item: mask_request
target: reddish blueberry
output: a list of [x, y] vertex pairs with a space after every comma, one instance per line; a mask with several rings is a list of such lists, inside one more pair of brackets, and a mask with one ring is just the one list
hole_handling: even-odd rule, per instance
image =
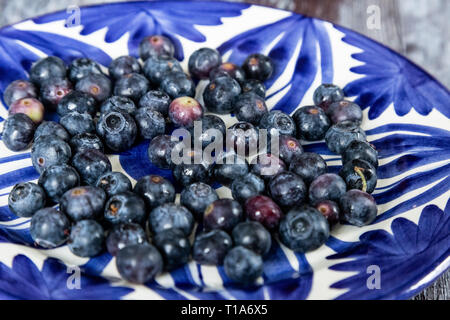
[[11, 104], [8, 111], [9, 115], [17, 113], [22, 113], [27, 115], [34, 123], [38, 124], [42, 122], [44, 115], [44, 107], [42, 103], [38, 100], [34, 98], [22, 98], [24, 99], [17, 100]]
[[52, 78], [42, 83], [40, 90], [40, 98], [43, 104], [51, 108], [52, 109], [56, 109], [57, 105], [61, 100], [63, 98], [69, 93], [73, 90], [72, 84], [68, 79], [62, 78]]
[[199, 102], [193, 98], [189, 97], [179, 97], [172, 101], [170, 105], [168, 114], [170, 119], [175, 126], [179, 126], [188, 128], [193, 126], [194, 122], [199, 120], [203, 114], [203, 109]]
[[340, 210], [339, 206], [336, 202], [329, 200], [320, 200], [315, 203], [315, 207], [327, 220], [330, 225], [331, 226], [336, 224], [339, 220], [340, 214]]

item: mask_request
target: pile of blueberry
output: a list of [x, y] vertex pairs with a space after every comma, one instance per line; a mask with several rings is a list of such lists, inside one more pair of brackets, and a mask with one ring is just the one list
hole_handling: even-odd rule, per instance
[[[344, 99], [343, 91], [335, 85], [323, 84], [314, 93], [314, 106], [301, 107], [291, 116], [281, 111], [267, 111], [264, 82], [272, 75], [274, 66], [270, 58], [261, 54], [252, 54], [240, 66], [224, 62], [217, 50], [202, 48], [192, 53], [188, 64], [190, 76], [183, 72], [180, 62], [174, 58], [174, 45], [168, 38], [154, 35], [144, 38], [138, 48], [142, 62], [131, 56], [123, 56], [112, 61], [107, 74], [93, 59], [77, 58], [68, 67], [58, 57], [46, 57], [32, 65], [29, 80], [16, 80], [4, 91], [4, 100], [9, 108], [9, 117], [4, 123], [2, 139], [6, 147], [13, 151], [25, 150], [31, 145], [31, 162], [40, 175], [38, 183], [25, 182], [15, 185], [9, 195], [9, 208], [19, 217], [31, 217], [30, 233], [36, 244], [45, 248], [54, 248], [66, 243], [74, 254], [83, 257], [93, 257], [106, 250], [116, 258], [117, 269], [124, 279], [137, 283], [147, 282], [164, 270], [172, 270], [187, 263], [191, 258], [203, 265], [223, 265], [227, 276], [234, 282], [252, 284], [263, 273], [263, 258], [270, 250], [273, 237], [277, 237], [284, 245], [297, 252], [307, 252], [320, 246], [328, 239], [330, 227], [340, 220], [359, 226], [369, 224], [377, 216], [377, 206], [371, 194], [377, 183], [378, 152], [366, 141], [365, 132], [359, 127], [363, 113], [358, 105]], [[175, 203], [176, 189], [168, 179], [158, 175], [148, 175], [139, 179], [134, 187], [126, 175], [113, 171], [106, 153], [123, 152], [144, 139], [151, 140], [148, 150], [149, 160], [158, 167], [172, 170], [174, 179], [182, 188], [179, 205]], [[195, 121], [201, 121], [201, 135], [193, 135], [204, 151], [213, 142], [210, 128], [226, 135], [227, 146], [212, 161], [173, 163], [171, 155], [176, 143], [169, 134], [172, 129], [181, 127], [193, 131]], [[327, 172], [327, 165], [320, 155], [303, 151], [300, 141], [314, 141], [324, 139], [331, 152], [342, 155], [343, 165], [339, 175]], [[260, 129], [266, 129], [270, 137], [279, 136], [278, 153], [259, 153], [248, 163], [251, 144], [258, 143]], [[211, 184], [217, 182], [230, 187], [233, 199], [220, 198]], [[203, 104], [195, 99], [196, 86], [191, 76], [197, 80], [210, 79], [203, 92]], [[234, 113], [238, 122], [227, 129], [223, 119], [210, 113], [227, 114]], [[43, 121], [45, 112], [58, 112], [59, 122]], [[199, 151], [192, 151], [187, 157], [195, 158]], [[269, 139], [267, 150], [272, 150], [273, 139]], [[195, 239], [190, 237], [197, 224]], [[236, 151], [244, 149], [245, 157]]]

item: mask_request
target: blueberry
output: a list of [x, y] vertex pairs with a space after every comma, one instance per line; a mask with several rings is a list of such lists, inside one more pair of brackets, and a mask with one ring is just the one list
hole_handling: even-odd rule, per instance
[[71, 112], [86, 113], [90, 114], [91, 116], [95, 116], [97, 112], [97, 105], [96, 101], [90, 94], [78, 91], [74, 90], [76, 91], [72, 91], [63, 97], [59, 102], [57, 108], [57, 112], [61, 117]]
[[241, 178], [249, 172], [249, 166], [246, 160], [232, 151], [221, 153], [217, 158], [213, 171], [215, 177], [217, 181], [225, 185], [230, 184], [233, 180]]
[[74, 111], [67, 114], [60, 118], [59, 122], [67, 131], [70, 135], [74, 136], [78, 134], [87, 133], [95, 133], [95, 123], [91, 115], [87, 113], [81, 113]]
[[369, 143], [364, 141], [354, 140], [349, 144], [342, 154], [342, 163], [346, 163], [352, 160], [357, 159], [363, 160], [368, 162], [376, 168], [378, 167], [378, 153], [374, 146]]
[[104, 148], [102, 140], [96, 135], [95, 134], [86, 132], [87, 133], [81, 133], [76, 135], [72, 137], [69, 143], [71, 147], [74, 154], [83, 151], [87, 149], [94, 149], [98, 150], [102, 152], [104, 151]]
[[99, 254], [103, 250], [104, 246], [104, 239], [105, 239], [103, 227], [99, 223], [94, 220], [83, 220], [79, 221], [72, 226], [71, 232], [68, 241], [68, 246], [71, 252], [76, 255], [82, 257], [93, 257]]
[[73, 90], [72, 83], [68, 79], [62, 78], [50, 78], [41, 84], [40, 93], [40, 99], [44, 105], [54, 110], [55, 110], [58, 104], [61, 100], [63, 98]]
[[208, 77], [212, 69], [219, 67], [221, 65], [222, 61], [220, 54], [217, 50], [209, 48], [200, 48], [192, 53], [189, 59], [188, 64], [188, 68], [191, 75], [196, 78], [200, 79]]
[[112, 170], [111, 164], [107, 156], [100, 151], [95, 149], [86, 149], [75, 154], [72, 160], [72, 165], [76, 168], [80, 175], [83, 182], [89, 185], [95, 185], [99, 177], [104, 174]]
[[182, 191], [180, 197], [180, 203], [188, 209], [194, 214], [197, 219], [201, 219], [202, 216], [206, 208], [214, 201], [219, 199], [217, 192], [209, 185], [205, 183], [201, 182], [196, 182], [185, 187]]
[[102, 102], [110, 96], [112, 92], [112, 85], [111, 81], [108, 77], [103, 74], [88, 74], [88, 75], [79, 80], [76, 84], [75, 89], [78, 91], [84, 92], [92, 95], [98, 102]]
[[165, 56], [173, 57], [175, 50], [174, 46], [171, 40], [165, 36], [159, 35], [155, 35], [146, 37], [140, 42], [139, 47], [139, 55], [141, 59], [145, 61], [150, 57]]
[[241, 246], [237, 246], [229, 251], [225, 257], [224, 262], [224, 268], [226, 275], [233, 281], [245, 285], [251, 285], [256, 279], [262, 275], [263, 269], [263, 261], [261, 256], [250, 250]]
[[112, 61], [109, 66], [108, 71], [109, 69], [109, 75], [113, 78], [117, 80], [119, 79], [124, 75], [126, 75], [132, 73], [140, 73], [141, 71], [141, 67], [138, 61], [135, 57], [129, 56], [120, 56]]
[[45, 192], [40, 186], [34, 183], [30, 182], [23, 182], [15, 185], [9, 194], [8, 199], [8, 204], [9, 208], [16, 216], [23, 217], [30, 217], [37, 211], [41, 209], [45, 206], [46, 201], [46, 197]]
[[265, 98], [266, 94], [266, 88], [264, 84], [264, 83], [259, 80], [255, 79], [248, 79], [244, 81], [246, 82], [241, 83], [242, 91], [243, 93], [252, 92], [253, 92], [263, 98]]
[[116, 260], [116, 266], [121, 277], [130, 282], [142, 284], [151, 280], [163, 270], [163, 260], [161, 255], [155, 247], [146, 243], [144, 244], [133, 244], [122, 249], [117, 253]]
[[62, 195], [67, 191], [75, 187], [77, 187], [80, 183], [80, 179], [79, 175], [76, 170], [72, 167], [65, 164], [59, 165], [52, 165], [48, 167], [44, 170], [39, 178], [38, 183], [46, 192], [47, 199], [55, 203], [59, 202]]
[[126, 97], [131, 99], [138, 103], [141, 98], [150, 88], [150, 84], [148, 80], [143, 75], [136, 73], [131, 73], [124, 75], [116, 81], [114, 88], [114, 95]]
[[279, 135], [285, 135], [296, 136], [296, 126], [292, 117], [285, 113], [279, 110], [272, 110], [269, 112], [264, 114], [261, 118], [259, 124], [259, 129], [266, 129], [269, 134], [272, 135], [278, 134]]
[[201, 122], [201, 127], [197, 128], [198, 131], [196, 131], [195, 124], [194, 122], [194, 127], [189, 128], [190, 133], [193, 140], [201, 143], [202, 148], [206, 148], [210, 144], [213, 142], [218, 142], [222, 147], [224, 137], [226, 133], [226, 127], [224, 122], [219, 116], [209, 114], [204, 116], [197, 122]]
[[34, 63], [31, 68], [29, 75], [30, 75], [30, 80], [36, 85], [40, 85], [47, 80], [54, 78], [65, 78], [67, 71], [66, 66], [63, 60], [57, 57], [49, 56], [50, 57], [43, 58]]
[[176, 141], [172, 141], [172, 137], [169, 135], [159, 135], [152, 139], [149, 145], [148, 150], [148, 156], [151, 163], [160, 168], [167, 169], [171, 166], [172, 161], [171, 160], [171, 154], [173, 149], [177, 143]]
[[300, 108], [294, 113], [293, 117], [297, 126], [298, 136], [302, 139], [309, 141], [313, 141], [322, 140], [330, 126], [330, 120], [322, 109], [316, 106], [305, 106]]
[[209, 78], [212, 80], [219, 77], [224, 76], [229, 76], [237, 81], [242, 85], [246, 81], [245, 77], [245, 73], [242, 68], [232, 63], [228, 62], [226, 62], [211, 70], [209, 74]]
[[70, 136], [68, 132], [59, 123], [52, 121], [43, 121], [36, 129], [34, 136], [35, 144], [39, 138], [42, 137], [47, 136], [51, 136], [54, 138], [58, 138], [67, 142], [70, 140]]
[[258, 150], [259, 133], [257, 128], [248, 122], [237, 122], [228, 128], [226, 136], [226, 143], [227, 149], [231, 147], [237, 154], [243, 157], [255, 154]]
[[[267, 148], [268, 152], [278, 157], [282, 160], [288, 165], [297, 157], [303, 154], [303, 148], [300, 141], [294, 137], [289, 135], [280, 135], [278, 138], [278, 149], [277, 151], [276, 145], [273, 140], [277, 138], [277, 136], [272, 136], [268, 142]], [[271, 149], [274, 148], [274, 150]]]
[[168, 115], [169, 106], [171, 102], [171, 99], [165, 92], [157, 90], [150, 90], [142, 96], [139, 102], [139, 108], [148, 108], [160, 112], [164, 116]]
[[340, 197], [346, 192], [346, 184], [344, 180], [338, 175], [331, 173], [326, 173], [315, 178], [312, 182], [309, 187], [309, 199], [311, 204], [315, 204], [318, 200], [326, 200], [339, 201]]
[[68, 76], [70, 80], [74, 83], [78, 82], [81, 79], [90, 74], [103, 74], [100, 65], [96, 62], [88, 58], [78, 58], [73, 60], [69, 67]]
[[325, 136], [325, 141], [330, 151], [339, 154], [343, 152], [352, 141], [357, 140], [362, 141], [366, 141], [366, 136], [364, 132], [358, 125], [359, 124], [349, 121], [344, 121], [330, 127]]
[[31, 157], [32, 163], [35, 169], [40, 173], [42, 173], [44, 169], [52, 165], [57, 164], [68, 164], [72, 155], [71, 149], [68, 143], [58, 138], [50, 136], [43, 136], [34, 143], [31, 149]]
[[219, 229], [215, 229], [208, 232], [201, 233], [196, 236], [193, 246], [193, 259], [198, 263], [204, 265], [221, 265], [227, 253], [232, 247], [232, 240], [230, 236], [224, 231]]
[[190, 256], [191, 246], [189, 241], [181, 230], [177, 229], [168, 229], [156, 234], [153, 240], [154, 245], [159, 249], [164, 261], [164, 265], [167, 270], [172, 270], [185, 264], [189, 261]]
[[182, 127], [190, 128], [194, 125], [194, 121], [198, 121], [202, 117], [203, 113], [203, 109], [198, 101], [191, 97], [178, 97], [172, 101], [169, 107], [168, 114], [169, 118], [175, 126]]
[[372, 193], [375, 189], [377, 182], [377, 175], [376, 170], [374, 166], [368, 162], [360, 159], [354, 159], [344, 164], [339, 173], [340, 175], [345, 181], [349, 190], [352, 189], [358, 189], [368, 193]]
[[344, 98], [344, 93], [342, 89], [335, 85], [331, 84], [322, 84], [315, 90], [313, 96], [314, 104], [322, 108], [326, 113], [331, 103], [343, 100]]
[[329, 200], [320, 200], [315, 203], [314, 207], [326, 218], [330, 226], [330, 227], [336, 224], [339, 220], [340, 214], [340, 210], [339, 206], [336, 202]]
[[263, 179], [256, 175], [252, 173], [248, 173], [248, 174], [239, 179], [234, 180], [231, 184], [231, 190], [233, 198], [241, 203], [245, 202], [249, 198], [258, 195], [264, 192], [265, 188], [265, 184]]
[[183, 72], [183, 70], [179, 61], [169, 56], [160, 56], [156, 57], [151, 57], [146, 60], [143, 67], [143, 71], [145, 75], [151, 82], [154, 86], [159, 86], [168, 73]]
[[22, 113], [27, 115], [37, 125], [41, 123], [44, 117], [44, 107], [42, 103], [38, 99], [32, 98], [24, 98], [14, 101], [10, 106], [8, 111], [8, 115], [10, 115], [18, 113]]
[[[174, 165], [173, 170], [173, 177], [177, 183], [183, 186], [187, 186], [195, 182], [202, 182], [209, 183], [212, 175], [212, 164], [205, 160], [201, 158], [203, 154], [191, 151], [189, 156], [183, 158], [182, 162]], [[200, 161], [197, 161], [196, 153], [200, 156]]]
[[137, 109], [135, 103], [129, 98], [121, 96], [112, 96], [107, 99], [102, 103], [100, 107], [100, 111], [103, 115], [103, 113], [108, 113], [112, 111], [119, 111], [123, 113], [127, 113], [133, 115], [134, 115]]
[[161, 205], [165, 203], [174, 202], [176, 194], [174, 187], [170, 181], [160, 176], [156, 175], [148, 175], [139, 179], [136, 184], [133, 191], [141, 196], [145, 201], [149, 209], [154, 208]]
[[1, 136], [3, 142], [8, 149], [14, 151], [20, 151], [26, 149], [30, 144], [33, 138], [35, 131], [35, 124], [30, 117], [22, 113], [18, 113], [10, 116], [5, 120], [3, 127], [2, 138]]
[[106, 203], [104, 213], [104, 217], [107, 222], [112, 225], [116, 225], [122, 223], [134, 223], [143, 224], [147, 216], [145, 204], [144, 200], [136, 194], [128, 191], [119, 193], [109, 198], [109, 199]]
[[297, 174], [303, 179], [305, 183], [309, 185], [314, 179], [323, 174], [327, 173], [328, 170], [327, 165], [323, 158], [319, 155], [315, 153], [304, 153], [296, 158], [290, 163], [289, 170]]
[[97, 132], [103, 139], [107, 147], [112, 150], [118, 152], [128, 150], [135, 142], [137, 134], [137, 126], [132, 116], [126, 113], [111, 111], [112, 112], [102, 114], [97, 124]]
[[233, 111], [235, 102], [241, 91], [240, 85], [237, 81], [230, 77], [220, 77], [211, 81], [205, 89], [203, 93], [203, 97], [206, 108], [211, 112], [222, 114], [227, 114]]
[[278, 227], [280, 221], [283, 215], [283, 213], [279, 206], [270, 198], [266, 196], [262, 195], [257, 195], [246, 200], [245, 206], [246, 215], [249, 220], [256, 221], [260, 223], [269, 230], [273, 230]]
[[333, 124], [335, 124], [344, 121], [352, 121], [359, 124], [362, 122], [363, 115], [360, 106], [353, 102], [345, 100], [340, 100], [342, 101], [335, 102], [330, 105], [327, 112]]
[[279, 235], [281, 242], [293, 251], [305, 253], [316, 249], [326, 242], [329, 236], [329, 225], [325, 217], [316, 209], [310, 206], [304, 206], [292, 208], [282, 220], [279, 227]]
[[301, 204], [305, 200], [307, 199], [307, 187], [301, 177], [296, 174], [292, 172], [286, 171], [288, 172], [282, 172], [272, 178], [269, 183], [268, 188], [271, 196], [274, 201], [278, 203], [282, 207], [287, 208]]
[[183, 206], [172, 203], [165, 203], [155, 208], [150, 212], [149, 221], [149, 227], [153, 234], [157, 234], [165, 230], [172, 229], [176, 228], [181, 230], [185, 236], [189, 236], [193, 230], [194, 224], [194, 219], [192, 213], [188, 209]]
[[127, 191], [131, 191], [132, 187], [131, 181], [129, 179], [126, 175], [120, 172], [107, 172], [99, 177], [96, 183], [96, 187], [103, 189], [107, 196], [110, 197], [119, 193]]
[[236, 118], [240, 121], [244, 121], [249, 122], [257, 126], [264, 115], [268, 113], [268, 110], [266, 105], [264, 99], [255, 93], [251, 92], [247, 92], [239, 95], [236, 99], [234, 106], [234, 111], [236, 114]]
[[267, 80], [272, 74], [274, 70], [274, 66], [272, 60], [268, 57], [262, 54], [256, 53], [257, 54], [252, 54], [247, 57], [242, 66], [242, 67], [245, 72], [247, 77], [251, 79], [255, 79], [263, 81]]
[[374, 221], [377, 215], [377, 206], [375, 201], [373, 197], [369, 194], [363, 191], [359, 190], [349, 190], [340, 200], [340, 204], [341, 212], [343, 219], [349, 223], [360, 227], [369, 224]]
[[26, 98], [36, 98], [38, 95], [38, 91], [34, 85], [34, 84], [26, 80], [15, 80], [8, 85], [5, 90], [3, 94], [3, 98], [5, 102], [6, 106], [10, 106], [14, 102], [21, 99]]
[[114, 226], [109, 233], [106, 239], [106, 246], [108, 251], [111, 255], [116, 256], [119, 251], [124, 248], [131, 245], [147, 243], [147, 237], [143, 228], [139, 224], [131, 223], [125, 223], [123, 224], [119, 224]]
[[205, 210], [203, 218], [204, 226], [206, 230], [218, 229], [222, 229], [226, 231], [231, 231], [243, 218], [243, 211], [241, 205], [237, 201], [230, 199], [218, 199], [210, 204]]
[[59, 203], [61, 211], [74, 221], [78, 221], [86, 219], [98, 219], [102, 216], [106, 199], [106, 193], [100, 188], [89, 186], [79, 186], [81, 187], [76, 187], [65, 192], [60, 199]]
[[70, 231], [70, 221], [65, 215], [54, 208], [50, 207], [38, 210], [31, 219], [30, 228], [30, 235], [36, 244], [44, 248], [54, 248], [63, 244], [67, 241]]
[[263, 153], [254, 158], [251, 162], [250, 167], [250, 171], [255, 174], [261, 177], [263, 180], [268, 181], [274, 176], [281, 172], [286, 171], [286, 166], [284, 162], [276, 156], [269, 153]]
[[269, 251], [271, 247], [272, 242], [270, 233], [258, 222], [252, 221], [240, 222], [233, 230], [232, 235], [233, 241], [235, 246], [241, 246], [251, 250], [256, 253], [262, 256], [266, 255]]
[[172, 99], [179, 97], [185, 96], [194, 97], [196, 88], [194, 83], [189, 76], [182, 72], [173, 72], [164, 74], [164, 78], [161, 82], [160, 86], [161, 90], [168, 94]]

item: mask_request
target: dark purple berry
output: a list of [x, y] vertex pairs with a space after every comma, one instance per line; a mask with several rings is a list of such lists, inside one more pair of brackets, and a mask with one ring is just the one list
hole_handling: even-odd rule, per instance
[[262, 195], [257, 195], [246, 200], [245, 206], [246, 215], [249, 220], [256, 221], [260, 223], [270, 230], [274, 230], [278, 226], [281, 219], [283, 215], [283, 213], [279, 206], [270, 198], [266, 196]]
[[331, 84], [322, 84], [315, 90], [313, 96], [314, 104], [322, 108], [326, 113], [329, 106], [334, 102], [340, 101], [344, 99], [344, 93], [341, 88], [335, 85]]
[[259, 80], [253, 79], [248, 79], [241, 83], [242, 91], [243, 93], [252, 92], [253, 92], [263, 98], [265, 98], [266, 94], [266, 88], [263, 82]]
[[360, 190], [354, 190], [356, 189], [347, 191], [340, 200], [341, 214], [344, 220], [351, 224], [361, 227], [369, 224], [375, 220], [378, 211], [376, 203], [373, 197], [369, 194]]
[[342, 163], [344, 164], [352, 160], [357, 159], [363, 160], [368, 162], [372, 164], [376, 169], [378, 166], [378, 153], [374, 146], [369, 143], [364, 141], [354, 140], [347, 147], [342, 154]]
[[15, 80], [8, 85], [5, 90], [3, 94], [3, 98], [5, 102], [6, 106], [10, 106], [14, 102], [21, 99], [26, 98], [35, 98], [38, 96], [38, 92], [34, 84], [26, 80]]
[[256, 79], [262, 81], [268, 80], [272, 74], [274, 70], [274, 66], [272, 60], [268, 57], [262, 54], [256, 53], [257, 54], [252, 54], [247, 57], [242, 66], [242, 67], [245, 72], [247, 77], [251, 79]]
[[42, 173], [44, 169], [52, 165], [57, 164], [68, 164], [72, 155], [70, 145], [66, 142], [62, 140], [55, 137], [49, 136], [41, 136], [33, 145], [31, 149], [31, 157], [32, 163], [37, 172]]
[[200, 48], [192, 53], [189, 59], [188, 63], [188, 67], [190, 74], [194, 77], [198, 79], [208, 78], [210, 71], [222, 64], [222, 60], [220, 54], [217, 50], [209, 48]]
[[314, 206], [327, 220], [330, 225], [331, 226], [335, 225], [339, 220], [340, 214], [340, 210], [339, 206], [336, 202], [329, 200], [321, 200], [316, 202]]
[[150, 213], [149, 220], [149, 227], [153, 234], [157, 234], [166, 230], [173, 229], [178, 229], [182, 231], [185, 236], [189, 236], [193, 230], [194, 224], [194, 219], [191, 212], [186, 208], [180, 205], [172, 203], [165, 203], [153, 209]]
[[204, 228], [207, 230], [218, 229], [222, 229], [226, 231], [231, 231], [239, 222], [243, 220], [243, 211], [241, 205], [237, 201], [230, 199], [218, 199], [210, 204], [205, 210], [203, 218]]
[[197, 235], [194, 242], [193, 249], [193, 259], [198, 263], [204, 265], [221, 265], [227, 253], [232, 247], [233, 243], [231, 237], [224, 231], [219, 229], [215, 229], [208, 232], [202, 233]]
[[287, 172], [282, 172], [272, 178], [269, 183], [268, 188], [271, 196], [273, 200], [283, 208], [288, 208], [299, 205], [307, 199], [307, 187], [301, 177], [292, 172], [286, 171]]
[[147, 36], [140, 42], [139, 47], [139, 55], [141, 59], [145, 61], [150, 57], [165, 56], [173, 57], [175, 50], [174, 46], [171, 40], [165, 36], [159, 35], [154, 35], [152, 36]]
[[327, 112], [328, 115], [333, 124], [335, 124], [344, 121], [352, 121], [359, 124], [362, 122], [363, 115], [360, 106], [353, 102], [345, 100], [335, 102], [330, 105]]
[[172, 140], [172, 137], [169, 135], [159, 135], [152, 139], [149, 145], [148, 150], [148, 156], [151, 163], [160, 168], [167, 169], [171, 166], [172, 162], [171, 158], [172, 150], [178, 142]]
[[72, 83], [68, 79], [62, 78], [51, 78], [42, 83], [40, 90], [40, 99], [44, 105], [54, 110], [55, 110], [58, 104], [61, 100], [63, 98], [73, 90]]
[[326, 173], [315, 178], [312, 182], [309, 187], [309, 199], [311, 204], [315, 204], [318, 200], [326, 200], [339, 201], [340, 197], [345, 193], [347, 188], [344, 180], [338, 175], [331, 173]]
[[319, 155], [315, 153], [304, 153], [296, 158], [290, 163], [289, 170], [297, 174], [303, 179], [305, 183], [309, 185], [314, 179], [323, 174], [327, 173], [328, 170], [327, 165], [323, 158]]

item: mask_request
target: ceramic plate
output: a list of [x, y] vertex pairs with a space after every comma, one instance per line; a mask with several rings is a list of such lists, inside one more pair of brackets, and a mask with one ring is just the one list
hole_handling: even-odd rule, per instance
[[[26, 77], [32, 63], [42, 56], [57, 55], [67, 62], [82, 56], [91, 57], [107, 67], [112, 58], [127, 54], [136, 55], [139, 42], [145, 35], [160, 34], [168, 36], [176, 44], [176, 56], [187, 68], [187, 59], [194, 50], [204, 46], [217, 48], [226, 60], [240, 64], [249, 53], [260, 52], [270, 55], [276, 66], [274, 76], [267, 82], [269, 107], [291, 113], [300, 106], [312, 104], [312, 92], [320, 83], [335, 83], [346, 89], [345, 94], [364, 108], [363, 126], [370, 142], [376, 146], [380, 154], [379, 181], [374, 196], [379, 206], [378, 218], [370, 225], [362, 228], [343, 224], [335, 227], [328, 242], [319, 249], [306, 254], [294, 253], [276, 242], [266, 260], [263, 275], [254, 287], [243, 289], [230, 283], [221, 267], [206, 267], [191, 263], [170, 273], [165, 273], [147, 285], [133, 285], [120, 280], [113, 257], [106, 253], [91, 259], [80, 258], [72, 255], [66, 246], [50, 250], [35, 247], [29, 233], [29, 219], [17, 218], [7, 208], [8, 194], [14, 184], [23, 181], [35, 181], [39, 176], [31, 165], [29, 150], [19, 153], [9, 152], [0, 141], [0, 298], [17, 299], [363, 299], [400, 299], [410, 297], [422, 290], [449, 267], [450, 219], [450, 130], [450, 92], [416, 65], [389, 49], [361, 35], [330, 23], [280, 10], [238, 3], [170, 2], [144, 2], [108, 4], [81, 8], [80, 25], [76, 25], [76, 11], [53, 13], [0, 29], [0, 92], [13, 80]], [[141, 176], [155, 172], [171, 178], [170, 172], [155, 169], [146, 157], [148, 141], [120, 154], [109, 155], [114, 169], [126, 173], [134, 182]], [[331, 172], [337, 172], [341, 164], [340, 157], [330, 153], [323, 142], [305, 144], [305, 150], [321, 153], [327, 161]], [[1, 122], [7, 117], [7, 108], [3, 105], [0, 109]], [[222, 196], [228, 196], [230, 191], [223, 187], [218, 190]], [[234, 118], [226, 117], [227, 124], [235, 122]], [[47, 114], [48, 119], [56, 119], [55, 114]]]

